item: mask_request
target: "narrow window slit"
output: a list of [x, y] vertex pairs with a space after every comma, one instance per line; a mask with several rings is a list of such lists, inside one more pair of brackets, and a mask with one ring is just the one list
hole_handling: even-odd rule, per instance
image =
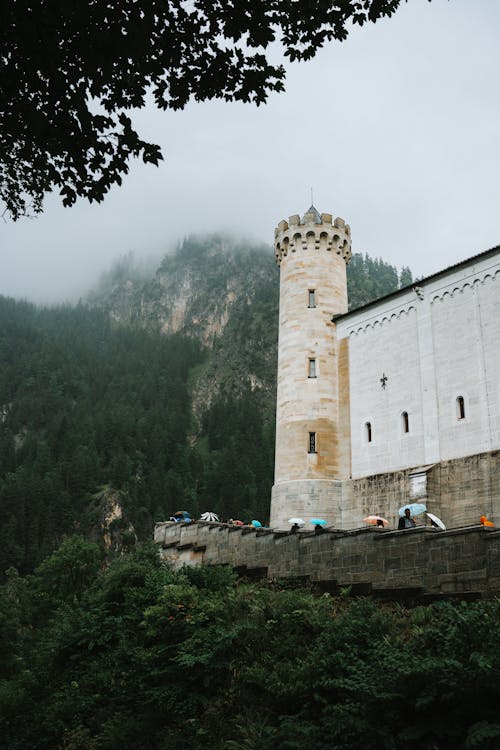
[[365, 429], [366, 439], [368, 443], [372, 443], [372, 427], [370, 422], [365, 423]]
[[308, 449], [309, 454], [314, 454], [317, 452], [316, 443], [316, 433], [314, 432], [309, 432], [309, 451]]

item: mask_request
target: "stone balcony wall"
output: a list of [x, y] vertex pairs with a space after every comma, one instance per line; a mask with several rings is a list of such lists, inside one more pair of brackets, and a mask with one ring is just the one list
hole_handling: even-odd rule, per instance
[[331, 529], [320, 535], [305, 530], [295, 534], [229, 526], [225, 524], [205, 523], [178, 524], [168, 522], [156, 524], [154, 540], [160, 547], [162, 557], [178, 568], [184, 565], [230, 565], [243, 574], [279, 579], [296, 579], [314, 582], [325, 589], [336, 591], [351, 586], [353, 593], [367, 593], [394, 598], [409, 596], [426, 600], [443, 596], [488, 597], [500, 594], [500, 530], [478, 526], [470, 526], [442, 531], [423, 526], [403, 531], [387, 531], [371, 527], [346, 531]]

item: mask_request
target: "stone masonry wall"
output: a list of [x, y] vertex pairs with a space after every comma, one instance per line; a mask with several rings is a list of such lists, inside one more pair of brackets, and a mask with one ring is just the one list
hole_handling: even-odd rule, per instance
[[437, 463], [426, 468], [426, 489], [423, 497], [413, 497], [411, 483], [412, 469], [389, 472], [343, 482], [341, 517], [334, 517], [335, 524], [345, 529], [359, 526], [363, 517], [372, 514], [381, 514], [395, 526], [398, 516], [398, 509], [407, 502], [424, 501], [428, 510], [442, 519], [447, 527], [454, 527], [477, 524], [481, 515], [485, 515], [494, 522], [500, 523], [500, 450]]
[[[298, 480], [274, 485], [272, 489], [272, 503], [273, 515], [270, 522], [274, 528], [288, 530], [290, 526], [289, 519], [293, 517], [308, 519], [313, 517], [324, 519], [328, 525], [340, 526], [339, 520], [341, 515], [343, 485], [342, 481], [328, 480]], [[355, 525], [360, 525], [358, 521]]]
[[[322, 518], [337, 528], [345, 530], [359, 527], [366, 515], [377, 514], [387, 518], [394, 528], [397, 524], [399, 508], [408, 502], [425, 502], [428, 510], [442, 519], [447, 527], [454, 527], [477, 524], [481, 515], [485, 515], [494, 522], [500, 524], [500, 450], [479, 454], [433, 464], [423, 467], [412, 468], [343, 481], [305, 481], [285, 482], [273, 487], [273, 505], [275, 513], [274, 528], [289, 529], [288, 518], [294, 516], [302, 517], [307, 522], [310, 517]], [[412, 475], [420, 470], [426, 477], [422, 493], [415, 495], [412, 485]]]
[[500, 450], [490, 452], [442, 462], [433, 467], [428, 475], [428, 488], [427, 493], [429, 498], [439, 498], [440, 508], [442, 515], [450, 518], [450, 525], [461, 525], [476, 522], [479, 515], [485, 515], [496, 523], [500, 522]]
[[472, 526], [441, 532], [425, 525], [404, 531], [387, 531], [371, 527], [349, 531], [329, 530], [319, 536], [306, 530], [295, 534], [209, 523], [176, 524], [168, 522], [155, 525], [155, 541], [160, 545], [162, 557], [177, 567], [184, 565], [231, 565], [243, 573], [271, 578], [309, 580], [333, 591], [352, 586], [353, 593], [368, 593], [395, 598], [410, 596], [422, 599], [453, 595], [469, 597], [486, 597], [500, 594], [500, 531], [479, 526]]

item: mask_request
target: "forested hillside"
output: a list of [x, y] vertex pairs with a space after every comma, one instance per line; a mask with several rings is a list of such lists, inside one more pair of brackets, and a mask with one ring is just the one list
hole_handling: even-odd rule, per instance
[[140, 536], [149, 535], [154, 518], [163, 516], [178, 502], [183, 501], [200, 474], [191, 465], [197, 458], [186, 442], [191, 423], [188, 381], [190, 370], [204, 359], [198, 342], [181, 336], [165, 336], [128, 327], [114, 327], [105, 312], [83, 306], [42, 309], [0, 298], [0, 399], [2, 418], [0, 429], [0, 511], [2, 519], [0, 538], [1, 568], [14, 564], [21, 570], [31, 569], [67, 534], [79, 527], [89, 532], [97, 520], [96, 495], [106, 486], [120, 491], [124, 510]]
[[11, 574], [0, 590], [0, 746], [9, 750], [238, 750], [434, 750], [497, 750], [500, 742], [500, 678], [499, 601], [446, 602], [410, 609], [365, 598], [351, 600], [347, 591], [338, 599], [311, 589], [286, 588], [278, 582], [255, 584], [239, 582], [229, 568], [188, 568], [176, 573], [161, 563], [153, 546], [109, 558], [103, 567], [101, 548], [82, 539], [69, 539], [29, 577]]
[[375, 259], [366, 254], [354, 253], [347, 268], [347, 277], [349, 309], [355, 309], [400, 288], [410, 285], [413, 280], [412, 271], [407, 267], [403, 267], [399, 273], [396, 268], [379, 258]]
[[[149, 537], [155, 521], [167, 518], [177, 509], [186, 508], [196, 515], [208, 509], [226, 516], [267, 520], [273, 476], [274, 424], [278, 297], [278, 272], [269, 248], [250, 246], [219, 237], [186, 240], [173, 255], [166, 256], [155, 274], [145, 274], [128, 258], [116, 265], [85, 304], [44, 308], [0, 297], [0, 572], [12, 564], [22, 571], [32, 570], [65, 536], [78, 530], [115, 547]], [[396, 269], [382, 261], [355, 254], [349, 268], [348, 285], [356, 305], [396, 289], [400, 283], [412, 281], [408, 268], [399, 277]]]

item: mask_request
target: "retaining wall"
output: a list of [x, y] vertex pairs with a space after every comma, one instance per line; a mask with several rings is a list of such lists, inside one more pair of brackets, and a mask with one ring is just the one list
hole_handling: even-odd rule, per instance
[[424, 599], [444, 596], [485, 597], [500, 595], [500, 530], [471, 525], [442, 532], [426, 526], [400, 531], [391, 531], [370, 527], [348, 531], [329, 529], [319, 536], [305, 530], [293, 535], [287, 532], [200, 522], [185, 524], [157, 523], [154, 537], [160, 548], [162, 557], [177, 567], [185, 565], [230, 565], [243, 574], [279, 579], [298, 579], [314, 582], [328, 590], [337, 591], [344, 587], [352, 587], [353, 591], [397, 598], [407, 596]]

